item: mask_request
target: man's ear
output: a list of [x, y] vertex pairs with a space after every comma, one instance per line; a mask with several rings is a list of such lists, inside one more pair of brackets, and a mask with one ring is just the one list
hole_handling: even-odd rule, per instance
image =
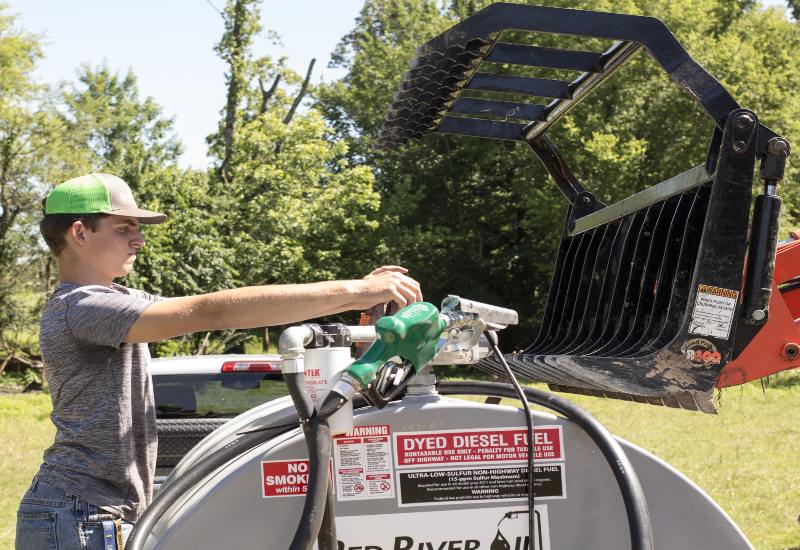
[[79, 220], [76, 220], [69, 228], [67, 232], [67, 239], [79, 246], [84, 246], [86, 243], [86, 233], [88, 232], [88, 228]]

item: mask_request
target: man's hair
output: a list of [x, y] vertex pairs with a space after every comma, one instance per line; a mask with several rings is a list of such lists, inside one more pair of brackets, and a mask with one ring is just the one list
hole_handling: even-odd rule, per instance
[[66, 245], [65, 234], [75, 221], [80, 221], [92, 231], [95, 232], [100, 220], [110, 215], [103, 213], [95, 213], [91, 214], [53, 214], [45, 215], [40, 224], [40, 231], [46, 243], [53, 254], [56, 257], [62, 252]]

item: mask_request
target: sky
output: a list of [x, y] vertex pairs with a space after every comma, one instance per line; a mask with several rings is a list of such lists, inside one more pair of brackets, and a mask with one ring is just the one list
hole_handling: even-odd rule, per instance
[[[180, 165], [201, 168], [208, 166], [205, 137], [215, 130], [225, 99], [224, 64], [212, 50], [222, 33], [222, 19], [217, 11], [225, 6], [224, 0], [6, 0], [10, 7], [7, 13], [18, 15], [17, 25], [31, 32], [43, 35], [45, 57], [39, 64], [35, 77], [41, 82], [53, 84], [62, 80], [74, 80], [77, 68], [84, 62], [96, 66], [104, 63], [123, 74], [130, 68], [137, 75], [141, 97], [152, 96], [167, 116], [174, 118], [176, 133], [185, 147]], [[261, 6], [263, 27], [278, 32], [283, 46], [274, 46], [264, 33], [255, 42], [255, 54], [276, 57], [286, 54], [288, 66], [304, 76], [311, 58], [316, 58], [313, 82], [330, 81], [342, 76], [341, 70], [327, 69], [331, 52], [342, 37], [351, 30], [365, 0], [264, 0]]]
[[[205, 137], [215, 130], [225, 98], [224, 64], [212, 50], [222, 33], [222, 21], [218, 12], [225, 4], [225, 0], [5, 0], [10, 6], [9, 12], [19, 16], [18, 25], [31, 32], [43, 35], [45, 56], [35, 74], [40, 82], [54, 84], [62, 80], [74, 80], [77, 68], [84, 62], [94, 66], [105, 63], [112, 69], [125, 74], [130, 67], [138, 79], [141, 96], [152, 96], [167, 116], [173, 117], [175, 130], [185, 148], [180, 166], [208, 167]], [[342, 71], [327, 68], [331, 52], [342, 37], [351, 30], [365, 0], [263, 0], [262, 5], [262, 26], [281, 35], [282, 46], [274, 46], [264, 33], [255, 42], [255, 55], [287, 56], [288, 66], [303, 75], [312, 57], [317, 59], [312, 80], [317, 83], [321, 78], [330, 81], [343, 76]], [[765, 0], [767, 5], [784, 5], [783, 0]]]

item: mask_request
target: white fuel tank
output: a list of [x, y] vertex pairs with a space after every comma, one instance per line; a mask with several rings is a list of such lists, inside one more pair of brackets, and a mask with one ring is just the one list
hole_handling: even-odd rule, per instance
[[[535, 541], [528, 545], [527, 473], [524, 414], [519, 409], [433, 395], [407, 397], [381, 410], [370, 408], [355, 410], [355, 428], [335, 438], [331, 467], [334, 482], [339, 546], [341, 550], [478, 550], [569, 550], [573, 549], [618, 550], [631, 547], [623, 501], [611, 470], [593, 441], [571, 421], [535, 411], [536, 486]], [[308, 457], [300, 430], [292, 430], [245, 453], [187, 491], [147, 534], [144, 548], [174, 550], [190, 548], [260, 548], [286, 550], [298, 523], [304, 499]], [[665, 462], [630, 443], [619, 440], [641, 480], [652, 520], [656, 549], [752, 550], [752, 546], [723, 510], [699, 488]], [[183, 472], [195, 461], [229, 442], [244, 425], [251, 429], [258, 424], [252, 411], [232, 421], [200, 444], [176, 471]], [[285, 407], [265, 407], [260, 422], [266, 425], [287, 418], [288, 400]]]

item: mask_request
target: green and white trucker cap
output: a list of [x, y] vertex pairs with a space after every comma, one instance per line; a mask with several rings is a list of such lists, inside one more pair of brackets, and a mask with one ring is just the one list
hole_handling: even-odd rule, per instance
[[47, 195], [44, 201], [44, 215], [55, 214], [81, 214], [104, 213], [114, 215], [136, 217], [141, 223], [152, 224], [163, 223], [167, 218], [165, 214], [138, 208], [130, 188], [123, 180], [114, 175], [102, 173], [91, 173], [91, 174], [74, 178], [58, 185]]

